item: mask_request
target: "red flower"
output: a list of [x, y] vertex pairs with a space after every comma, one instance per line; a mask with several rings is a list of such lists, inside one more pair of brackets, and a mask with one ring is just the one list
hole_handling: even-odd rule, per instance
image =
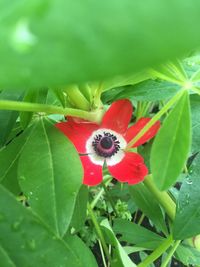
[[[84, 176], [83, 183], [92, 186], [101, 183], [102, 179], [102, 168], [104, 164], [106, 164], [112, 176], [121, 182], [127, 182], [130, 184], [135, 184], [141, 182], [147, 174], [148, 170], [144, 163], [143, 159], [139, 154], [125, 151], [128, 142], [130, 142], [150, 120], [150, 118], [142, 118], [129, 128], [128, 127], [132, 114], [133, 110], [131, 102], [126, 99], [120, 100], [113, 103], [104, 115], [100, 125], [85, 121], [81, 123], [69, 117], [67, 122], [63, 122], [56, 124], [56, 127], [60, 129], [72, 142], [75, 146], [80, 155], [84, 170]], [[132, 147], [136, 147], [143, 144], [155, 136], [160, 126], [160, 122], [156, 122]]]

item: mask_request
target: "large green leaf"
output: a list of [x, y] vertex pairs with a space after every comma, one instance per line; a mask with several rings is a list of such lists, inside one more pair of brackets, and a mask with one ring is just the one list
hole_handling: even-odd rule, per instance
[[50, 1], [29, 0], [31, 1], [19, 0], [11, 4], [7, 1], [1, 1], [0, 8], [1, 28], [0, 26], [1, 37], [0, 54], [1, 61], [0, 70], [1, 77], [0, 86], [11, 87], [36, 87], [46, 85], [61, 85], [78, 81], [86, 81], [94, 79], [100, 80], [111, 76], [140, 70], [145, 67], [181, 54], [200, 45], [200, 37], [197, 33], [200, 20], [200, 0], [192, 0], [162, 1], [158, 0], [140, 1], [125, 0], [121, 1], [109, 0], [95, 1], [85, 0], [83, 4], [81, 0], [74, 1], [54, 0]]
[[115, 221], [114, 219], [114, 225], [113, 229], [116, 234], [120, 234], [120, 240], [123, 241], [133, 244], [138, 247], [146, 248], [147, 249], [152, 249], [152, 250], [158, 247], [164, 239], [160, 236], [153, 232], [143, 227], [132, 222], [120, 219], [116, 219]]
[[129, 187], [130, 193], [133, 200], [141, 211], [154, 223], [157, 228], [165, 233], [167, 233], [166, 225], [165, 223], [165, 219], [163, 213], [159, 204], [154, 197], [151, 192], [149, 192], [145, 186], [141, 183], [133, 186]]
[[[53, 233], [49, 229], [39, 218], [35, 213], [33, 214], [29, 208], [29, 210], [16, 201], [14, 197], [0, 185], [0, 245], [1, 243], [0, 252], [0, 259], [2, 259], [2, 253], [4, 253], [4, 261], [0, 261], [0, 266], [5, 267], [17, 266], [24, 267], [47, 267], [45, 266], [52, 267], [58, 266], [67, 267], [86, 267], [83, 257], [77, 256], [76, 252], [71, 244], [71, 240], [65, 240], [65, 242]], [[6, 257], [15, 265], [9, 264], [2, 265], [3, 262], [6, 262]], [[88, 258], [92, 256], [85, 254], [89, 252], [84, 248], [84, 254]], [[74, 241], [78, 247], [79, 242]], [[93, 267], [95, 264], [89, 266]]]
[[199, 169], [200, 163], [200, 157], [199, 154], [193, 163], [191, 171], [181, 188], [179, 195], [176, 215], [174, 223], [174, 239], [183, 239], [191, 237], [195, 235], [200, 234], [200, 222], [199, 224], [200, 216], [200, 200], [199, 196], [200, 188], [200, 167]]
[[191, 136], [190, 110], [188, 93], [184, 92], [182, 96], [176, 105], [167, 117], [164, 122], [154, 141], [153, 146], [151, 152], [151, 169], [155, 183], [162, 190], [164, 190], [171, 186], [174, 183], [181, 172], [187, 159], [188, 153], [189, 153]]
[[19, 181], [22, 190], [27, 197], [29, 203], [33, 210], [37, 212], [40, 216], [57, 234], [64, 235], [71, 220], [77, 194], [82, 183], [82, 168], [79, 157], [74, 147], [64, 135], [58, 131], [54, 125], [47, 120], [43, 118], [39, 119], [26, 144], [20, 157], [18, 169]]

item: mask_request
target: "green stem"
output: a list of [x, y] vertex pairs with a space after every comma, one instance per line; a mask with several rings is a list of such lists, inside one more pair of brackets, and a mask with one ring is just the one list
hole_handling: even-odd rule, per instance
[[166, 239], [165, 240], [158, 248], [157, 248], [142, 262], [137, 266], [139, 267], [149, 267], [151, 263], [152, 263], [162, 255], [173, 243], [174, 242], [171, 235]]
[[138, 225], [141, 225], [145, 217], [145, 214], [143, 212], [138, 222]]
[[64, 108], [52, 105], [41, 104], [25, 102], [15, 101], [0, 100], [0, 110], [14, 110], [19, 111], [38, 112], [44, 112], [48, 114], [59, 114], [77, 117], [87, 120], [95, 122], [100, 123], [102, 116], [102, 111], [100, 110], [90, 112], [82, 110], [70, 108]]
[[100, 108], [102, 107], [101, 96], [103, 89], [103, 82], [100, 82], [97, 87], [98, 88], [93, 88], [93, 89], [95, 92], [93, 98], [93, 106], [96, 108]]
[[145, 177], [144, 184], [148, 189], [154, 196], [164, 209], [171, 220], [173, 221], [175, 217], [176, 209], [176, 205], [167, 192], [161, 191], [157, 188], [152, 179], [152, 177], [153, 176], [149, 175]]
[[84, 96], [79, 89], [77, 85], [70, 85], [72, 86], [67, 86], [64, 90], [67, 94], [70, 100], [76, 107], [87, 111], [88, 110], [90, 110], [90, 104], [86, 98]]
[[178, 241], [175, 241], [171, 249], [166, 257], [163, 262], [161, 266], [162, 267], [167, 267], [167, 266], [176, 250], [178, 247], [181, 241], [180, 240], [176, 240]]
[[115, 207], [114, 200], [113, 202], [112, 196], [111, 196], [109, 191], [104, 183], [102, 183], [103, 188], [110, 203], [115, 214], [116, 215], [118, 215], [118, 213]]
[[[105, 192], [103, 188], [102, 188], [91, 203], [92, 210], [94, 208], [96, 204], [104, 193]], [[108, 178], [109, 179], [103, 182], [103, 184], [104, 182], [106, 187], [110, 182], [111, 182], [113, 178]], [[110, 175], [108, 176], [110, 177]]]
[[108, 267], [107, 266], [104, 254], [103, 249], [101, 243], [101, 242], [99, 239], [98, 241], [101, 254], [104, 267]]
[[181, 97], [184, 94], [185, 90], [180, 90], [175, 96], [169, 100], [161, 110], [148, 122], [142, 129], [128, 144], [126, 148], [126, 151], [130, 149], [147, 131], [162, 117], [162, 115], [166, 113], [166, 111], [170, 109]]
[[96, 232], [100, 240], [106, 256], [109, 261], [111, 262], [111, 259], [107, 245], [102, 232], [95, 215], [89, 203], [87, 205], [88, 212], [94, 225]]

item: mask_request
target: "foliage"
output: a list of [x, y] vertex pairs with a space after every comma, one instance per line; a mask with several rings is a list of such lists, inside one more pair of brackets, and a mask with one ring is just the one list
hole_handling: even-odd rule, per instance
[[[125, 267], [176, 266], [200, 266], [200, 202], [199, 198], [200, 186], [200, 121], [199, 117], [200, 105], [200, 57], [197, 48], [200, 42], [197, 26], [200, 22], [200, 3], [196, 0], [179, 0], [175, 2], [167, 1], [151, 0], [147, 3], [143, 1], [93, 1], [85, 0], [84, 4], [80, 1], [29, 1], [19, 0], [14, 3], [0, 2], [1, 25], [0, 66], [0, 246], [0, 267], [51, 267], [84, 266]], [[84, 153], [79, 153], [73, 143], [54, 126], [59, 122], [72, 121], [79, 125], [100, 124], [107, 108], [118, 99], [129, 99], [133, 105], [134, 109], [129, 126], [141, 124], [140, 118], [150, 118], [132, 138], [127, 144], [126, 151], [141, 154], [150, 172], [141, 183], [131, 185], [117, 181], [103, 167], [103, 181], [99, 185], [89, 187], [82, 184], [86, 166], [81, 164]], [[161, 126], [154, 139], [138, 147], [134, 146], [160, 120]], [[84, 133], [76, 128], [76, 136], [85, 142]], [[119, 120], [113, 115], [113, 124]]]

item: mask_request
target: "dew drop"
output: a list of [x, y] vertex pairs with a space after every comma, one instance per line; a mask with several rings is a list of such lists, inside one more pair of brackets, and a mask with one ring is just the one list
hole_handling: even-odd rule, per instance
[[12, 224], [12, 229], [16, 231], [18, 231], [20, 227], [21, 223], [22, 222], [17, 221]]
[[26, 179], [26, 177], [21, 175], [19, 178], [20, 181], [25, 181]]
[[29, 192], [30, 195], [33, 195], [33, 192]]
[[36, 241], [33, 239], [29, 240], [26, 242], [28, 248], [33, 251], [34, 250], [36, 249]]
[[189, 178], [187, 178], [186, 181], [187, 184], [190, 185], [194, 182]]
[[22, 216], [21, 218], [20, 218], [14, 222], [13, 222], [11, 226], [12, 230], [17, 231], [19, 230], [23, 220]]

